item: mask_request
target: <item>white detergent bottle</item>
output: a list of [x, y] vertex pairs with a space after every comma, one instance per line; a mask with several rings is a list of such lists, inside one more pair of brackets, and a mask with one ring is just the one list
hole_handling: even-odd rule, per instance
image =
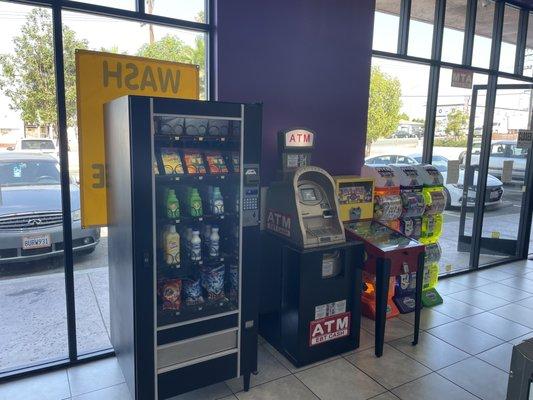
[[192, 233], [191, 242], [190, 240], [191, 246], [190, 257], [192, 261], [200, 261], [202, 257], [201, 256], [201, 240], [200, 235], [198, 230], [193, 230]]
[[213, 227], [211, 231], [211, 234], [209, 240], [209, 256], [212, 257], [218, 257], [219, 255], [219, 242], [220, 238], [218, 233], [219, 229], [218, 227]]

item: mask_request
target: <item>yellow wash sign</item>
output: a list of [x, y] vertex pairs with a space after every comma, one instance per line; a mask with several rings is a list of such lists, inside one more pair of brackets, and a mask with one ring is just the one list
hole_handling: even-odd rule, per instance
[[124, 95], [137, 95], [189, 99], [199, 99], [199, 66], [115, 54], [80, 50], [76, 50], [77, 109], [78, 121], [81, 214], [83, 227], [96, 226], [103, 226], [107, 224], [106, 194], [105, 147], [103, 113], [103, 105], [107, 102]]

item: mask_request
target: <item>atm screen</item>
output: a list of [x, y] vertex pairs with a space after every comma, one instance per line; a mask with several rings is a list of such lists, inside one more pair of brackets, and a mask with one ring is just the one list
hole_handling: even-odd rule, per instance
[[317, 201], [317, 199], [315, 189], [311, 188], [300, 189], [301, 196], [303, 201]]

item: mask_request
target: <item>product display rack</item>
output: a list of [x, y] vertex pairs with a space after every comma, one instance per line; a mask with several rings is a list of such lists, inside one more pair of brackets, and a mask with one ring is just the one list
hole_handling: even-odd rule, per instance
[[[108, 207], [111, 217], [109, 229], [111, 339], [131, 393], [137, 399], [164, 399], [204, 386], [243, 375], [245, 390], [249, 385], [250, 374], [257, 370], [257, 271], [259, 239], [259, 164], [261, 136], [261, 105], [207, 102], [128, 96], [106, 104], [106, 147], [109, 174]], [[132, 210], [128, 215], [121, 206]]]

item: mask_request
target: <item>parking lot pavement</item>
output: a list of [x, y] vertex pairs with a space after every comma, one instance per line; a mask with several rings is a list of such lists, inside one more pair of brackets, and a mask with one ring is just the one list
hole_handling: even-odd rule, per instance
[[[519, 186], [505, 186], [505, 191], [502, 205], [495, 207], [486, 207], [483, 220], [483, 237], [489, 237], [498, 236], [503, 239], [516, 239], [517, 237], [521, 206], [522, 193]], [[444, 212], [444, 220], [443, 233], [439, 241], [442, 248], [442, 257], [439, 264], [441, 274], [463, 269], [468, 266], [470, 254], [469, 252], [460, 252], [457, 250], [460, 222], [460, 209], [451, 209]], [[473, 220], [473, 209], [469, 208], [466, 213], [465, 230], [465, 235], [471, 235]], [[498, 260], [505, 256], [483, 254], [483, 262], [485, 263]], [[493, 251], [498, 249], [490, 249]]]

